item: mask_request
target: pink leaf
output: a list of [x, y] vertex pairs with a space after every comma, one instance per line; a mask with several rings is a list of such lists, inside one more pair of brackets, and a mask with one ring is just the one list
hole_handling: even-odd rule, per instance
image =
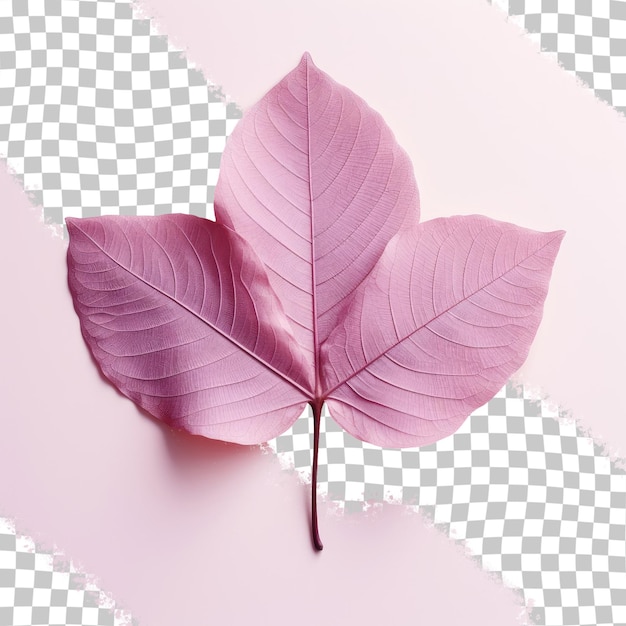
[[218, 224], [188, 215], [167, 215], [158, 217], [106, 217], [67, 221], [72, 241], [68, 253], [69, 283], [85, 339], [104, 373], [119, 390], [155, 416], [192, 433], [239, 443], [259, 443], [282, 433], [301, 413], [310, 394], [312, 378], [288, 328], [285, 317], [256, 255], [240, 236]]
[[157, 417], [193, 433], [239, 443], [260, 443], [285, 431], [309, 402], [314, 416], [313, 498], [313, 539], [319, 550], [315, 492], [321, 412], [324, 401], [343, 428], [363, 440], [389, 447], [428, 444], [455, 431], [470, 412], [488, 400], [524, 361], [538, 326], [552, 267], [563, 233], [539, 233], [478, 216], [439, 219], [419, 225], [418, 193], [410, 162], [384, 121], [358, 97], [315, 67], [306, 53], [298, 66], [246, 113], [227, 143], [215, 197], [216, 223], [180, 214], [151, 218], [109, 217], [67, 221], [71, 237], [68, 255], [69, 283], [84, 337], [103, 372], [123, 393]]
[[403, 447], [428, 444], [454, 432], [471, 412], [489, 400], [524, 361], [539, 324], [553, 264], [564, 232], [540, 233], [477, 215], [432, 220], [396, 236], [358, 293], [351, 308], [322, 348], [325, 397], [331, 414], [342, 427], [360, 439], [383, 446]]

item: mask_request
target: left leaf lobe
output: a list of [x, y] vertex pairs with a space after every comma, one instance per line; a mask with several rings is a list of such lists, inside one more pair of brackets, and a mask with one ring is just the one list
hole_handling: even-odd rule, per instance
[[105, 217], [68, 221], [70, 244], [68, 252], [69, 283], [84, 337], [104, 374], [126, 395], [155, 416], [179, 428], [209, 437], [239, 443], [260, 443], [283, 432], [302, 413], [312, 383], [278, 300], [270, 287], [263, 268], [248, 244], [228, 228], [186, 214], [143, 218]]

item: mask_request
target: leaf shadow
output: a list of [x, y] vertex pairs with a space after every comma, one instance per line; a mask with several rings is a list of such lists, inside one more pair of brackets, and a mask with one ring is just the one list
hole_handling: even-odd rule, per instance
[[174, 428], [168, 424], [156, 418], [146, 411], [138, 407], [142, 415], [156, 423], [161, 430], [169, 457], [173, 466], [182, 473], [193, 473], [214, 470], [225, 463], [235, 463], [240, 459], [261, 454], [258, 446], [247, 446], [207, 438], [200, 435], [194, 435], [183, 430]]

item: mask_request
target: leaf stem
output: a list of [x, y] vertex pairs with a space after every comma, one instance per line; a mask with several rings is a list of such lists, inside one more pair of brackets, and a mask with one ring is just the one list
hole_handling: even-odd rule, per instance
[[313, 412], [314, 430], [313, 465], [312, 466], [312, 526], [312, 540], [315, 548], [320, 551], [324, 549], [319, 535], [317, 508], [317, 480], [318, 458], [320, 430], [321, 412], [323, 404], [323, 400], [316, 400], [310, 403]]

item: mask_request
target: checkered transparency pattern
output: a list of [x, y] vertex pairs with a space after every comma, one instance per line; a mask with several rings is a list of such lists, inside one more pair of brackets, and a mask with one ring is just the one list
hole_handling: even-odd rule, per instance
[[31, 538], [17, 534], [12, 526], [5, 520], [0, 519], [0, 626], [27, 626], [38, 624], [57, 626], [76, 624], [87, 626], [130, 626], [135, 623], [128, 613], [116, 607], [113, 601], [106, 595], [71, 563], [63, 560], [59, 556], [37, 548]]
[[614, 107], [622, 114], [626, 114], [626, 0], [487, 0], [510, 15], [510, 19], [526, 30], [529, 37], [538, 43], [545, 52], [554, 53], [564, 69], [574, 74], [594, 91], [596, 96]]
[[213, 194], [225, 141], [241, 114], [234, 104], [226, 104], [220, 91], [207, 83], [201, 74], [153, 28], [149, 20], [133, 16], [132, 6], [126, 2], [83, 0], [1, 0], [0, 5], [0, 152], [37, 204], [43, 205], [46, 221], [63, 225], [65, 217], [83, 217], [110, 214], [142, 215], [180, 212], [212, 217]]
[[[427, 447], [408, 449], [384, 449], [359, 441], [344, 431], [326, 414], [322, 424], [318, 472], [319, 492], [348, 511], [361, 510], [375, 502], [396, 502], [414, 506], [451, 538], [464, 544], [485, 570], [499, 574], [506, 586], [521, 590], [534, 622], [551, 626], [566, 625], [626, 624], [626, 473], [610, 462], [609, 458], [570, 421], [564, 420], [547, 402], [534, 400], [532, 394], [508, 384], [485, 406], [475, 411], [455, 434]], [[296, 423], [291, 430], [268, 444], [286, 468], [294, 468], [309, 482], [313, 433], [312, 417], [309, 413]]]

